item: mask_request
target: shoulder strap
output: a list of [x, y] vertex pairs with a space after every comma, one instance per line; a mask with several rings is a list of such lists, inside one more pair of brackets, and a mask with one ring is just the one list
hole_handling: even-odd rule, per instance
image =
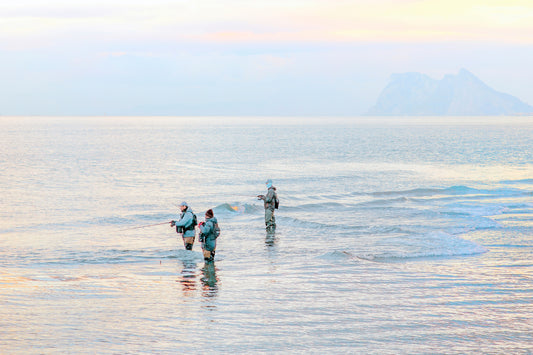
[[219, 222], [215, 223], [214, 224], [214, 230], [215, 238], [218, 238], [220, 234], [220, 229], [218, 223]]
[[191, 221], [187, 226], [184, 226], [185, 231], [186, 230], [190, 230], [194, 229], [197, 224], [196, 221], [196, 216], [192, 211], [188, 210], [184, 213], [191, 213], [192, 216]]

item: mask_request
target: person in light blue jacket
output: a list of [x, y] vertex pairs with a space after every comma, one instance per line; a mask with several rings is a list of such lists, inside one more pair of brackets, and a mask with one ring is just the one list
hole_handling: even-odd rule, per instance
[[195, 228], [197, 224], [196, 220], [196, 216], [186, 202], [182, 202], [180, 205], [181, 214], [180, 215], [180, 219], [177, 221], [171, 221], [171, 227], [175, 226], [177, 233], [182, 235], [183, 240], [184, 244], [186, 250], [192, 250], [195, 238], [196, 232]]
[[212, 262], [214, 259], [216, 247], [216, 241], [220, 233], [220, 229], [218, 225], [218, 222], [211, 208], [205, 214], [205, 222], [201, 222], [199, 225], [200, 232], [199, 235], [199, 239], [202, 244], [204, 259], [207, 262]]

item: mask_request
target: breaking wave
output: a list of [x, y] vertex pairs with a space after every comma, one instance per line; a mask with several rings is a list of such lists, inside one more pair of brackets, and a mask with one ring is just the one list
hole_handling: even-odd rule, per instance
[[263, 211], [263, 207], [261, 206], [249, 204], [239, 204], [237, 203], [233, 204], [227, 203], [223, 203], [223, 204], [216, 206], [213, 210], [216, 214], [254, 214]]

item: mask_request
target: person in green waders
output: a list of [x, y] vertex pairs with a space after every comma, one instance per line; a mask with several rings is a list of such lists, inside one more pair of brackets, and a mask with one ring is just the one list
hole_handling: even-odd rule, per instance
[[184, 245], [186, 250], [192, 250], [195, 238], [196, 232], [195, 228], [197, 224], [196, 216], [186, 202], [182, 202], [179, 207], [181, 211], [180, 218], [177, 222], [173, 220], [170, 223], [171, 227], [176, 226], [176, 231], [178, 234], [182, 234]]
[[275, 209], [277, 209], [279, 204], [279, 200], [277, 195], [276, 188], [272, 185], [272, 181], [273, 180], [269, 179], [265, 182], [268, 190], [266, 195], [257, 195], [258, 199], [264, 201], [265, 215], [265, 219], [266, 231], [270, 234], [275, 232], [276, 226], [274, 213]]
[[217, 219], [214, 216], [213, 210], [209, 209], [205, 214], [205, 222], [201, 222], [199, 225], [200, 234], [199, 232], [199, 240], [202, 244], [202, 248], [205, 262], [210, 262], [214, 261], [215, 252], [216, 248], [216, 240], [220, 234], [220, 230]]

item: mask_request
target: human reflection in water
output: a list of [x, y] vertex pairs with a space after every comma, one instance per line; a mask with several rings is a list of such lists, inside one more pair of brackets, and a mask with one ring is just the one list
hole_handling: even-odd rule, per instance
[[[202, 273], [201, 281], [202, 283], [202, 296], [208, 301], [213, 300], [218, 294], [218, 278], [216, 273], [216, 269], [214, 261], [210, 261], [205, 263], [204, 267], [201, 269]], [[209, 308], [214, 306], [210, 306], [206, 306]]]
[[268, 247], [274, 247], [276, 244], [278, 240], [278, 239], [276, 236], [275, 232], [270, 232], [272, 233], [267, 232], [265, 239], [265, 245]]
[[177, 280], [182, 286], [184, 296], [190, 297], [194, 295], [196, 288], [196, 269], [197, 263], [191, 260], [182, 260], [183, 266], [181, 273], [181, 277]]

